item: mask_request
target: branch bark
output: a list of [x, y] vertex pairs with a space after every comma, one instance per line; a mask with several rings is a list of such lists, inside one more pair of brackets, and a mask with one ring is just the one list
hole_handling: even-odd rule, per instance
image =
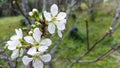
[[20, 12], [25, 18], [28, 22], [28, 23], [29, 28], [31, 24], [32, 24], [30, 20], [26, 14], [24, 13], [19, 4], [18, 0], [15, 0], [15, 4], [19, 10]]
[[85, 20], [86, 26], [86, 32], [87, 44], [87, 49], [88, 51], [90, 47], [89, 44], [89, 27], [88, 22], [89, 21]]

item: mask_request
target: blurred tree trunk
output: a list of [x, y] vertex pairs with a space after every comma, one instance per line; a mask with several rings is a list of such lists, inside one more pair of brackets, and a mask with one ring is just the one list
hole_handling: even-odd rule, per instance
[[43, 4], [43, 0], [34, 0], [34, 8], [38, 9], [40, 12], [41, 12], [43, 8], [42, 7], [44, 6], [40, 6]]
[[28, 5], [28, 0], [22, 0], [22, 9], [25, 14], [27, 14], [29, 10]]
[[[22, 10], [25, 15], [28, 16], [29, 9], [28, 6], [28, 0], [21, 0]], [[25, 17], [25, 21], [24, 19], [26, 25], [28, 25], [29, 24], [27, 19]]]
[[46, 10], [46, 6], [47, 2], [46, 0], [43, 0], [43, 9]]
[[95, 21], [96, 11], [97, 13], [96, 7], [98, 10], [99, 5], [100, 7], [103, 2], [103, 0], [86, 0], [83, 2], [87, 5], [90, 15], [90, 19], [91, 21]]
[[34, 3], [36, 9], [40, 8], [39, 7], [39, 0], [34, 0], [35, 5]]

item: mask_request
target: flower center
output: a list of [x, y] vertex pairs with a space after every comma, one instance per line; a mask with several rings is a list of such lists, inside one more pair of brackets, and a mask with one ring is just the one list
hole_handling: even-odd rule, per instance
[[41, 60], [40, 56], [42, 56], [42, 54], [35, 54], [35, 55], [31, 57], [38, 60]]
[[53, 23], [57, 23], [59, 21], [55, 18], [57, 17], [53, 17], [51, 21]]
[[37, 48], [39, 48], [41, 46], [41, 42], [35, 42], [34, 46]]

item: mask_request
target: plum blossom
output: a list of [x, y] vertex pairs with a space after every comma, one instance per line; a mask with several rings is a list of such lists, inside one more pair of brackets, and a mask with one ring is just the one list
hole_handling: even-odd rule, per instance
[[15, 29], [16, 35], [14, 35], [9, 39], [12, 40], [21, 40], [23, 36], [22, 30], [20, 29]]
[[66, 21], [65, 17], [66, 19], [66, 13], [64, 12], [59, 12], [58, 14], [58, 6], [55, 4], [54, 4], [51, 6], [50, 13], [46, 11], [44, 11], [44, 16], [47, 21], [48, 21], [48, 30], [51, 34], [55, 33], [56, 26], [58, 30], [57, 30], [59, 37], [62, 37], [62, 32], [65, 28]]
[[[25, 36], [24, 38], [26, 42], [32, 45], [32, 47], [33, 47], [37, 48], [35, 49], [41, 52], [43, 52], [47, 50], [48, 48], [48, 46], [50, 46], [52, 42], [51, 41], [49, 38], [41, 39], [42, 32], [38, 29], [40, 28], [35, 28], [33, 32], [33, 36]], [[32, 51], [32, 49], [31, 47], [28, 51], [28, 55], [29, 53], [30, 52]]]
[[28, 65], [31, 61], [33, 66], [35, 68], [43, 68], [44, 66], [43, 62], [49, 62], [51, 59], [51, 55], [49, 54], [45, 54], [44, 56], [43, 52], [37, 52], [36, 48], [34, 47], [32, 47], [31, 50], [32, 51], [26, 54], [33, 56], [32, 57], [24, 56], [22, 59], [22, 60], [24, 64], [24, 65]]
[[13, 35], [7, 43], [8, 49], [13, 51], [12, 55], [11, 56], [12, 59], [14, 59], [18, 57], [18, 56], [22, 56], [22, 55], [24, 51], [21, 47], [22, 47], [22, 45], [21, 41], [23, 36], [22, 31], [21, 29], [15, 29], [16, 35]]

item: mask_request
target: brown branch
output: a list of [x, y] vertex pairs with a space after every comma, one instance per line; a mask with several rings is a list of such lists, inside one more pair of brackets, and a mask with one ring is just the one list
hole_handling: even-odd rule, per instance
[[98, 41], [96, 41], [90, 49], [82, 55], [81, 54], [78, 58], [74, 59], [76, 60], [74, 61], [70, 64], [70, 68], [76, 63], [78, 63], [79, 60], [91, 52], [97, 45], [99, 43], [102, 41], [108, 36], [112, 34], [112, 30], [109, 30], [109, 31], [105, 33], [105, 35], [101, 37]]
[[89, 51], [93, 50], [96, 46], [98, 44], [102, 41], [108, 36], [112, 34], [112, 30], [110, 28], [110, 30], [106, 32], [104, 36], [102, 36], [99, 40], [95, 42], [91, 48], [90, 47]]
[[116, 46], [115, 46], [105, 53], [96, 60], [97, 61], [103, 60], [103, 59], [112, 53], [120, 48], [120, 45]]
[[59, 38], [54, 45], [56, 45], [51, 49], [50, 53], [52, 56], [53, 57], [54, 57], [56, 50], [58, 46], [62, 40], [63, 39]]
[[15, 4], [19, 10], [20, 12], [25, 18], [28, 22], [28, 26], [30, 26], [32, 24], [30, 20], [26, 14], [24, 13], [19, 4], [18, 0], [15, 0]]
[[114, 52], [120, 48], [120, 45], [116, 46], [115, 46], [102, 55], [96, 59], [94, 60], [85, 60], [84, 61], [82, 60], [77, 61], [80, 63], [86, 63], [93, 62], [97, 62], [102, 60], [106, 57], [110, 55], [110, 54]]
[[45, 36], [46, 34], [46, 27], [49, 25], [47, 25], [45, 20], [41, 20], [39, 21], [42, 25], [42, 36]]
[[89, 21], [85, 20], [86, 26], [86, 31], [87, 35], [86, 33], [87, 43], [87, 49], [88, 51], [90, 47], [89, 44], [89, 27], [88, 22]]
[[[116, 46], [115, 46], [102, 55], [96, 59], [94, 60], [79, 60], [78, 58], [76, 62], [76, 60], [71, 63], [69, 68], [73, 68], [71, 67], [76, 63], [83, 63], [96, 62], [103, 60], [104, 58], [108, 56], [112, 53], [119, 49], [120, 47], [120, 45]], [[86, 52], [86, 54], [87, 54], [87, 53]]]
[[18, 64], [18, 62], [16, 58], [15, 64], [15, 68], [17, 68]]

